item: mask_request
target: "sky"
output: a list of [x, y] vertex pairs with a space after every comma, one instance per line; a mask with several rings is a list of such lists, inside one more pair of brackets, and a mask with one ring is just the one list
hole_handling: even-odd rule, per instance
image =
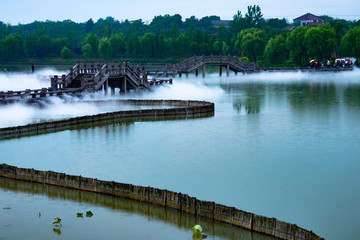
[[334, 0], [258, 0], [254, 1], [244, 0], [181, 0], [176, 1], [166, 0], [90, 0], [83, 1], [67, 0], [0, 0], [0, 21], [13, 25], [30, 23], [36, 20], [41, 21], [51, 20], [52, 21], [61, 21], [69, 19], [77, 23], [84, 22], [92, 18], [95, 23], [99, 18], [104, 18], [110, 16], [120, 21], [141, 19], [146, 23], [150, 23], [154, 16], [169, 14], [172, 15], [179, 14], [183, 17], [183, 21], [187, 18], [194, 16], [199, 19], [205, 16], [217, 15], [223, 20], [232, 20], [239, 9], [244, 17], [247, 10], [247, 6], [254, 5], [260, 5], [264, 18], [287, 18], [291, 24], [293, 19], [309, 12], [316, 15], [327, 15], [337, 18], [343, 18], [349, 20], [356, 20], [360, 19], [360, 5], [359, 0], [348, 0], [344, 1]]

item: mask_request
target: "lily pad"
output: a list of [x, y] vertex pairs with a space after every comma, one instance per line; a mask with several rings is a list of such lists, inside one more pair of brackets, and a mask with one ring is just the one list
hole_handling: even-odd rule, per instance
[[83, 216], [83, 213], [77, 213], [77, 217], [80, 218], [84, 217]]

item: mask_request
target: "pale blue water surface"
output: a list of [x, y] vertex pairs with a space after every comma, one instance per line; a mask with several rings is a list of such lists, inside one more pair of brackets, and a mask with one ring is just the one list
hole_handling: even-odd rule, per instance
[[[204, 78], [192, 75], [188, 78], [175, 78], [173, 85], [156, 86], [153, 91], [128, 97], [150, 99], [194, 99], [215, 102], [215, 116], [207, 118], [167, 121], [136, 122], [96, 127], [0, 141], [1, 162], [20, 167], [63, 172], [70, 174], [153, 187], [185, 193], [203, 200], [212, 201], [292, 223], [310, 230], [327, 239], [360, 239], [360, 207], [360, 71], [356, 69], [350, 72], [328, 73], [317, 73], [301, 72], [242, 74], [220, 77], [216, 74], [209, 74]], [[7, 111], [9, 106], [0, 110]]]

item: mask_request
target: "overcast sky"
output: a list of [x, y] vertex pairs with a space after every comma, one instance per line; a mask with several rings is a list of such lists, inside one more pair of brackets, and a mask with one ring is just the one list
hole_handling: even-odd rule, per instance
[[342, 18], [350, 20], [356, 20], [360, 19], [360, 5], [359, 0], [297, 0], [259, 0], [255, 1], [243, 0], [179, 0], [175, 1], [167, 0], [90, 0], [85, 1], [67, 0], [0, 0], [0, 21], [13, 25], [30, 23], [36, 20], [41, 21], [49, 20], [56, 21], [60, 21], [70, 19], [76, 22], [84, 22], [91, 18], [96, 22], [100, 18], [105, 18], [111, 16], [120, 21], [127, 19], [132, 20], [142, 19], [145, 22], [151, 22], [154, 16], [169, 14], [171, 15], [180, 14], [184, 20], [193, 15], [197, 18], [201, 18], [205, 16], [215, 15], [220, 16], [222, 20], [231, 20], [239, 9], [244, 16], [247, 11], [247, 6], [252, 5], [259, 5], [265, 18], [287, 18], [291, 23], [293, 19], [309, 12], [318, 15], [328, 15], [337, 18]]

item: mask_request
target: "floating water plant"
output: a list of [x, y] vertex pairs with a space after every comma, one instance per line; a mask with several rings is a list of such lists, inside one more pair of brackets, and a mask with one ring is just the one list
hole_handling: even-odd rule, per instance
[[84, 217], [83, 216], [83, 213], [77, 213], [77, 217], [80, 218]]
[[202, 228], [200, 225], [197, 224], [193, 226], [192, 229], [195, 235], [201, 236]]
[[193, 235], [193, 239], [203, 239], [207, 238], [207, 235], [203, 235], [202, 232], [202, 227], [199, 225], [197, 224], [193, 226], [192, 229], [194, 233]]
[[62, 224], [61, 223], [61, 218], [57, 217], [54, 218], [55, 221], [52, 223], [56, 226], [54, 227], [58, 227], [61, 228]]
[[93, 216], [94, 215], [91, 211], [87, 211], [86, 213], [86, 217], [90, 217], [89, 218]]

